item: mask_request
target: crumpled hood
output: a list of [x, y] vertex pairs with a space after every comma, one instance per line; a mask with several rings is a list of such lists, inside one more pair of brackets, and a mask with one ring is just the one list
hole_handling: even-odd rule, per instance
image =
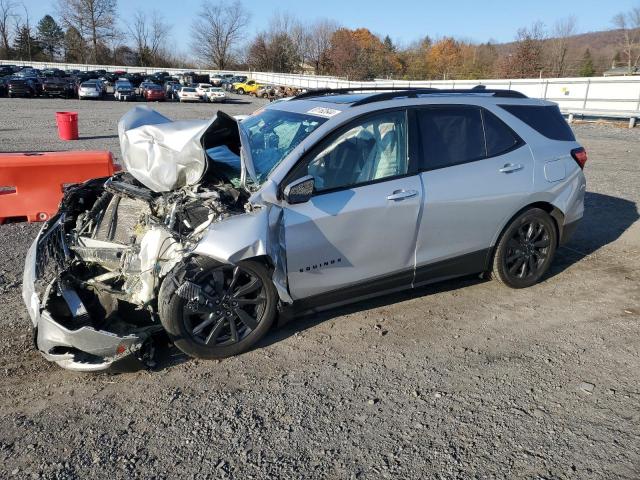
[[126, 113], [119, 122], [118, 128], [123, 164], [127, 171], [148, 188], [157, 192], [166, 192], [197, 183], [202, 177], [208, 164], [201, 140], [204, 134], [215, 121], [217, 116], [209, 120], [172, 121], [151, 108], [144, 106], [138, 106]]

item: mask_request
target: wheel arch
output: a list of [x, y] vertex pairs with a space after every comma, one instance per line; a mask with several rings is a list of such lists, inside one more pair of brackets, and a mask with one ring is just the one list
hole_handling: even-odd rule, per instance
[[551, 203], [546, 201], [537, 201], [528, 204], [523, 207], [505, 221], [494, 238], [487, 257], [486, 263], [487, 269], [492, 264], [495, 253], [495, 251], [500, 239], [512, 221], [526, 211], [534, 208], [538, 208], [548, 213], [553, 220], [556, 227], [556, 245], [560, 245], [563, 237], [564, 213], [557, 207]]

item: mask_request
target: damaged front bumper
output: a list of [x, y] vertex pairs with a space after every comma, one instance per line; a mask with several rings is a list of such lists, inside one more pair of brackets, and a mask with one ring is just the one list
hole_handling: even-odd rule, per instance
[[39, 280], [38, 263], [39, 255], [44, 255], [47, 243], [60, 227], [60, 218], [45, 225], [32, 244], [27, 254], [25, 264], [22, 295], [35, 330], [35, 339], [36, 347], [47, 360], [54, 362], [66, 369], [85, 372], [107, 370], [116, 363], [132, 356], [141, 359], [149, 354], [147, 350], [151, 337], [159, 328], [146, 327], [124, 334], [95, 328], [88, 325], [69, 326], [55, 320], [51, 312], [43, 306], [44, 298], [51, 295], [58, 296], [63, 300], [73, 318], [78, 319], [87, 313], [82, 301], [74, 290], [70, 286], [58, 287], [59, 278], [55, 278], [45, 286], [45, 294], [39, 295], [36, 285]]

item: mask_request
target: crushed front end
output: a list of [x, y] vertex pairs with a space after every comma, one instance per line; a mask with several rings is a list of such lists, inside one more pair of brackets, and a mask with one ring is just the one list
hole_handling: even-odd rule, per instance
[[234, 213], [243, 213], [245, 197], [232, 187], [220, 182], [187, 186], [168, 193], [157, 193], [145, 187], [129, 174], [121, 173], [109, 179], [96, 179], [71, 188], [65, 193], [58, 214], [45, 224], [28, 252], [24, 271], [23, 296], [36, 331], [36, 346], [46, 358], [68, 369], [82, 371], [105, 370], [120, 360], [133, 357], [145, 362], [151, 361], [153, 347], [152, 336], [163, 331], [157, 316], [157, 293], [161, 281], [174, 266], [188, 256], [208, 226]]

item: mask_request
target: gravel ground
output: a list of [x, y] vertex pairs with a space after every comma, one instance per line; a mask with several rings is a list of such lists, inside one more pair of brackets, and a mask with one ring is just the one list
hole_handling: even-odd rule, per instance
[[[640, 228], [637, 205], [640, 200], [640, 132], [607, 125], [574, 125], [575, 131], [590, 153], [586, 217], [571, 244], [559, 250], [553, 269], [545, 282], [527, 290], [512, 290], [475, 278], [461, 279], [407, 293], [392, 295], [295, 321], [271, 333], [259, 347], [242, 356], [218, 362], [192, 360], [169, 350], [157, 370], [114, 375], [85, 375], [68, 372], [46, 363], [32, 347], [27, 316], [19, 297], [22, 259], [38, 225], [12, 224], [0, 227], [0, 254], [5, 260], [0, 275], [0, 478], [406, 478], [509, 478], [640, 479]], [[117, 149], [116, 120], [130, 105], [103, 102], [25, 101], [0, 99], [0, 150]], [[82, 140], [71, 144], [54, 140], [53, 112], [62, 109], [79, 110]], [[209, 117], [215, 106], [160, 104], [157, 109], [173, 118]], [[230, 113], [248, 113], [257, 103], [223, 106]]]

